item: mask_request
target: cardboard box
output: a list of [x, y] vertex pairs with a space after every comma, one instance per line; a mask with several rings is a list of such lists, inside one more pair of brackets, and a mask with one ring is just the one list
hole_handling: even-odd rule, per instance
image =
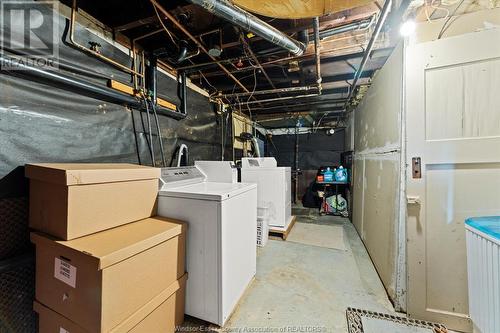
[[174, 332], [176, 327], [183, 323], [184, 315], [186, 274], [167, 288], [145, 305], [129, 317], [109, 331], [88, 331], [79, 325], [49, 308], [36, 301], [34, 303], [34, 309], [39, 315], [39, 333], [126, 333], [159, 333]]
[[126, 319], [177, 280], [185, 274], [185, 246], [186, 224], [168, 218], [157, 217], [146, 219], [69, 241], [59, 241], [49, 236], [38, 233], [31, 233], [31, 241], [36, 244], [36, 299], [40, 302], [91, 332], [107, 332]]
[[142, 219], [156, 214], [156, 200], [158, 189], [158, 179], [160, 175], [160, 169], [144, 166], [129, 164], [27, 164], [25, 171], [26, 177], [30, 178], [30, 210], [29, 219], [31, 228], [41, 231], [64, 240], [72, 239]]

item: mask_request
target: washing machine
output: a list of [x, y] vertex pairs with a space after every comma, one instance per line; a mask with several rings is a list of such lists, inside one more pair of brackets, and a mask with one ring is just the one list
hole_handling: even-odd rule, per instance
[[258, 190], [258, 207], [267, 207], [269, 219], [269, 225], [272, 230], [286, 231], [292, 221], [291, 208], [291, 171], [290, 167], [278, 167], [275, 157], [263, 157], [259, 158], [242, 158], [241, 163], [241, 181], [245, 183], [253, 183], [257, 184]]
[[253, 279], [256, 272], [256, 219], [257, 189], [255, 184], [219, 182], [208, 181], [207, 176], [196, 166], [174, 168], [162, 168], [158, 199], [158, 215], [186, 221], [188, 225], [186, 255], [186, 269], [188, 273], [185, 314], [222, 326], [230, 316], [242, 295]]

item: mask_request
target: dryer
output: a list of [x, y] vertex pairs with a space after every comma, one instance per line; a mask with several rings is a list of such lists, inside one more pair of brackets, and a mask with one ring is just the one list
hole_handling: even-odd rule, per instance
[[278, 167], [274, 157], [264, 157], [262, 158], [242, 158], [241, 163], [241, 181], [245, 183], [253, 183], [257, 184], [258, 192], [258, 207], [268, 207], [269, 221], [269, 225], [271, 229], [286, 231], [292, 220], [291, 209], [291, 171], [290, 167]]
[[214, 182], [225, 182], [234, 183], [238, 182], [238, 171], [236, 166], [233, 161], [212, 161], [202, 160], [200, 161], [195, 161], [195, 165], [206, 175], [207, 181]]

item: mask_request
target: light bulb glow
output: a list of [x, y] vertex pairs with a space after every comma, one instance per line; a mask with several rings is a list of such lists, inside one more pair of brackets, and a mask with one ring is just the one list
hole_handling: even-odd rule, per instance
[[400, 34], [403, 36], [408, 36], [412, 34], [415, 30], [416, 26], [415, 21], [411, 19], [409, 19], [402, 24], [400, 28]]

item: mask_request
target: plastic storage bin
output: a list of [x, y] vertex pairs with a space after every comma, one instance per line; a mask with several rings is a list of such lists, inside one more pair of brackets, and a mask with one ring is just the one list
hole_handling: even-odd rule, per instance
[[467, 257], [468, 279], [469, 309], [470, 315], [474, 325], [475, 332], [486, 333], [496, 333], [500, 332], [500, 216], [495, 217], [480, 217], [467, 219], [465, 223], [466, 231]]
[[257, 245], [261, 247], [265, 246], [267, 244], [269, 232], [269, 207], [265, 206], [262, 206], [257, 208], [258, 212], [257, 217]]

